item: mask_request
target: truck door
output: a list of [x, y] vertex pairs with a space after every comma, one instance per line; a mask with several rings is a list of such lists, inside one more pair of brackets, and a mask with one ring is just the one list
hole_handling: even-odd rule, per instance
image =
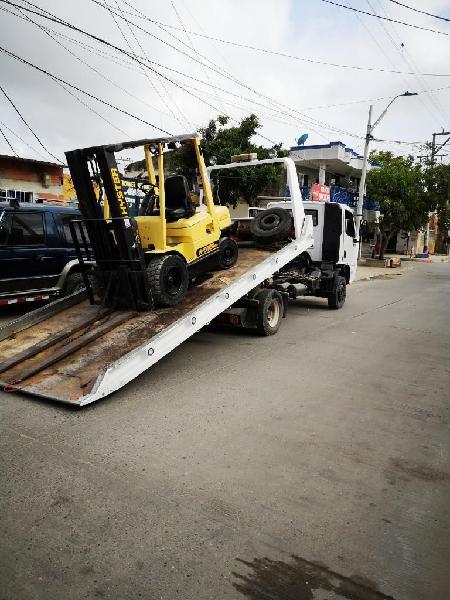
[[354, 219], [353, 213], [349, 210], [345, 208], [344, 212], [343, 243], [341, 262], [348, 265], [350, 268], [350, 282], [353, 281], [356, 274], [357, 263], [359, 244], [355, 237], [356, 235]]

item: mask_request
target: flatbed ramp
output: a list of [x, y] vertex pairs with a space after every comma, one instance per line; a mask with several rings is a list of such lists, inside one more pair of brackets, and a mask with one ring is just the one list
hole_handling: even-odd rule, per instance
[[308, 247], [312, 239], [307, 235], [301, 239], [293, 241], [277, 251], [252, 248], [241, 248], [238, 262], [232, 269], [212, 273], [202, 281], [192, 286], [183, 301], [175, 307], [139, 313], [121, 311], [109, 312], [103, 307], [90, 305], [86, 299], [73, 305], [74, 300], [60, 300], [38, 311], [31, 313], [0, 330], [0, 385], [6, 392], [19, 392], [80, 406], [85, 405], [106, 396], [125, 385], [211, 321], [215, 317]]

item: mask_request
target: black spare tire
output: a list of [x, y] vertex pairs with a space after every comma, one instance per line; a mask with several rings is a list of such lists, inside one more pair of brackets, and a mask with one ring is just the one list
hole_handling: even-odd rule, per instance
[[259, 243], [268, 244], [286, 240], [289, 236], [292, 226], [292, 217], [290, 213], [283, 208], [275, 207], [260, 212], [250, 221], [250, 230], [255, 240]]

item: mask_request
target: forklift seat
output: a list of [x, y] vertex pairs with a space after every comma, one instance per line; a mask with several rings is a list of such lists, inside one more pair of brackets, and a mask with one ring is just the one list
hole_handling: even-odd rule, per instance
[[166, 178], [165, 183], [165, 192], [166, 218], [168, 222], [173, 222], [184, 218], [188, 218], [194, 215], [196, 210], [191, 199], [188, 183], [186, 177], [182, 175], [174, 175]]

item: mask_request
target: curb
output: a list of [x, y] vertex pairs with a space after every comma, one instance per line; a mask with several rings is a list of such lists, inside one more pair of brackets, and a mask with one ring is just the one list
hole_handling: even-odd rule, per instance
[[390, 278], [394, 276], [402, 276], [407, 272], [413, 270], [412, 266], [403, 268], [401, 271], [397, 271], [394, 269], [390, 269], [385, 272], [375, 273], [371, 275], [357, 279], [355, 279], [353, 283], [357, 283], [360, 281], [369, 281], [380, 278]]

